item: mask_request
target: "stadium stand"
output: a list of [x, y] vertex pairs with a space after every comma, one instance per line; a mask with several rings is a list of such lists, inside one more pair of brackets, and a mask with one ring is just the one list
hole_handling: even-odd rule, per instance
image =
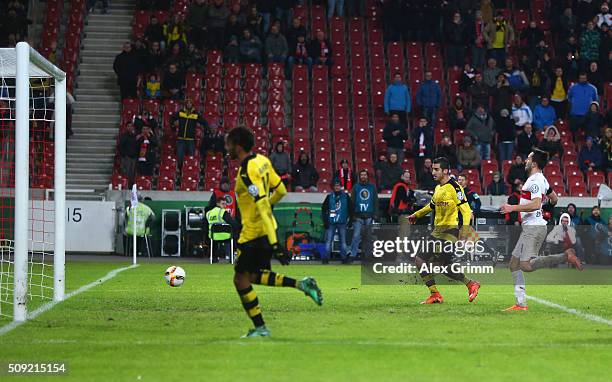
[[[456, 95], [468, 100], [473, 77], [465, 68], [448, 67], [444, 58], [448, 52], [445, 31], [455, 7], [437, 10], [435, 0], [430, 11], [442, 19], [445, 27], [432, 30], [427, 41], [399, 23], [391, 4], [367, 1], [366, 17], [325, 17], [325, 6], [308, 2], [294, 7], [293, 14], [308, 31], [307, 40], [314, 41], [321, 30], [331, 52], [329, 60], [320, 62], [317, 50], [321, 44], [310, 43], [309, 50], [313, 63], [296, 64], [289, 69], [284, 63], [268, 62], [264, 54], [258, 62], [230, 59], [231, 38], [227, 36], [226, 50], [211, 49], [219, 45], [211, 42], [188, 53], [189, 33], [183, 39], [180, 32], [190, 20], [189, 11], [193, 5], [186, 1], [173, 1], [169, 10], [143, 9], [134, 11], [133, 40], [147, 39], [147, 28], [153, 14], [164, 26], [167, 52], [174, 43], [180, 45], [184, 96], [191, 99], [210, 125], [217, 125], [222, 132], [240, 123], [250, 127], [256, 132], [256, 152], [269, 153], [276, 141], [288, 141], [294, 163], [299, 152], [306, 151], [320, 174], [318, 190], [327, 191], [331, 177], [342, 159], [347, 159], [352, 167], [372, 169], [378, 154], [387, 150], [382, 134], [387, 117], [384, 110], [386, 88], [394, 73], [400, 73], [409, 86], [413, 107], [408, 119], [411, 131], [422, 111], [417, 105], [416, 95], [428, 71], [441, 90], [441, 102], [432, 126], [435, 145], [447, 134], [457, 146], [470, 132], [464, 128], [452, 130], [448, 116]], [[589, 61], [563, 62], [562, 52], [567, 49], [559, 20], [562, 13], [545, 0], [536, 0], [523, 9], [524, 2], [496, 1], [495, 15], [503, 15], [507, 21], [503, 28], [514, 27], [515, 40], [506, 53], [516, 65], [512, 70], [499, 61], [499, 68], [511, 81], [516, 73], [524, 74], [530, 86], [511, 90], [521, 92], [532, 111], [541, 96], [550, 94], [556, 85], [553, 72], [557, 64], [566, 69], [570, 87], [576, 83], [578, 71], [588, 71]], [[160, 123], [161, 140], [158, 165], [153, 178], [136, 178], [136, 184], [144, 189], [211, 190], [220, 176], [235, 171], [219, 152], [201, 152], [203, 133], [196, 135], [196, 150], [192, 158], [177, 169], [175, 148], [176, 128], [170, 124], [171, 118], [181, 106], [181, 100], [162, 94], [160, 99], [147, 99], [144, 86], [149, 70], [142, 70], [138, 99], [123, 100], [122, 126], [142, 112], [151, 113]], [[579, 118], [580, 128], [572, 130], [573, 116], [559, 114], [555, 125], [559, 131], [563, 150], [547, 167], [547, 174], [558, 193], [575, 196], [594, 194], [602, 183], [610, 182], [608, 163], [612, 137], [606, 137], [605, 130], [609, 123], [612, 92], [609, 51], [610, 33], [602, 34], [602, 52], [599, 58], [601, 73], [589, 73], [589, 81], [601, 83], [603, 94], [599, 94], [600, 122], [593, 122], [598, 133], [594, 138], [605, 159], [594, 170], [583, 174], [577, 161], [585, 138], [585, 119], [594, 119], [587, 115]], [[511, 165], [501, 160], [494, 139], [490, 159], [482, 159], [480, 169], [464, 171], [474, 190], [485, 191], [495, 171], [501, 171], [505, 180]], [[256, 10], [256, 1], [239, 15], [255, 33], [261, 46], [267, 38]], [[537, 31], [543, 35], [541, 51], [527, 45], [531, 32], [530, 21], [535, 21]], [[406, 143], [406, 157], [402, 165], [416, 174], [416, 167], [411, 138]], [[114, 187], [126, 186], [117, 155], [112, 182]], [[461, 13], [469, 31], [475, 29], [474, 9]], [[291, 27], [282, 31], [292, 50], [296, 35]], [[498, 118], [493, 91], [487, 108], [491, 118]], [[243, 39], [237, 35], [239, 52], [254, 46]], [[178, 24], [168, 18], [171, 13], [180, 15]], [[404, 14], [425, 11], [420, 9], [403, 9]], [[167, 63], [152, 70], [161, 75]], [[469, 34], [469, 45], [475, 45], [475, 35]], [[472, 60], [471, 52], [465, 52], [465, 62]], [[201, 59], [200, 67], [191, 61]], [[65, 62], [74, 56], [70, 53]]]
[[[78, 66], [86, 7], [85, 0], [47, 0], [44, 12], [43, 23], [44, 27], [41, 34], [38, 49], [43, 56], [66, 72], [67, 76], [67, 92], [72, 93], [75, 86], [76, 71]], [[33, 144], [30, 153], [30, 160], [32, 172], [30, 183], [32, 188], [52, 188], [54, 168], [54, 143], [48, 139], [51, 129], [49, 121], [43, 121], [39, 114], [38, 121], [31, 123], [31, 139]], [[32, 21], [27, 19], [29, 2], [21, 1], [2, 2], [0, 9], [0, 15], [3, 20], [0, 30], [0, 46], [14, 47], [18, 41], [32, 39], [28, 34], [28, 25]], [[35, 80], [31, 83], [34, 96], [40, 97], [47, 93], [51, 93], [48, 81]], [[2, 130], [14, 129], [12, 121], [2, 119]], [[7, 106], [3, 104], [0, 108], [3, 114], [6, 110]], [[68, 122], [71, 118], [69, 107], [68, 109]], [[2, 87], [11, 85], [3, 82]]]

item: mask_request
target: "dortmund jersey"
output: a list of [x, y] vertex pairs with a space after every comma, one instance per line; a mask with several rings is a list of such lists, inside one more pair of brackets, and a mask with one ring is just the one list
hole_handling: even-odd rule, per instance
[[[277, 227], [277, 224], [272, 213], [271, 205], [280, 199], [286, 192], [284, 187], [279, 187], [282, 183], [279, 175], [275, 172], [269, 159], [264, 156], [257, 154], [253, 154], [244, 159], [238, 171], [236, 180], [235, 191], [241, 216], [242, 229], [237, 243], [242, 243], [256, 239], [267, 235], [272, 245], [277, 241], [275, 232]], [[270, 193], [278, 188], [284, 190], [270, 197]], [[267, 227], [263, 220], [270, 221], [273, 227]], [[262, 219], [261, 213], [265, 213], [269, 219]], [[262, 204], [258, 209], [258, 203]]]
[[417, 217], [421, 217], [432, 211], [434, 212], [434, 225], [437, 227], [448, 227], [469, 226], [471, 217], [471, 209], [467, 202], [467, 198], [462, 187], [452, 178], [446, 184], [436, 186], [432, 199], [429, 205], [416, 212]]

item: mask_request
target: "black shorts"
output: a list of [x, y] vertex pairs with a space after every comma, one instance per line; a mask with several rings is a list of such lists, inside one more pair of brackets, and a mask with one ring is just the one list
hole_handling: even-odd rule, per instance
[[450, 229], [438, 230], [437, 232], [433, 233], [427, 237], [428, 245], [427, 249], [417, 254], [425, 263], [440, 263], [443, 265], [447, 265], [453, 262], [454, 254], [443, 249], [448, 248], [449, 242], [453, 243], [456, 242], [459, 235], [459, 230], [455, 228]]
[[422, 259], [426, 263], [439, 263], [443, 265], [448, 265], [452, 263], [453, 254], [449, 253], [438, 252], [432, 251], [423, 252], [418, 254], [418, 257]]
[[246, 242], [238, 244], [238, 250], [236, 262], [234, 268], [237, 273], [249, 272], [250, 273], [256, 273], [262, 270], [271, 270], [272, 248], [269, 242], [267, 236], [263, 236], [256, 239]]

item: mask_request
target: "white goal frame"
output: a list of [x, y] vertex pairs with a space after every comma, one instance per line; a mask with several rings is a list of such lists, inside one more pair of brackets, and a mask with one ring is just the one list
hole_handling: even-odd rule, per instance
[[66, 222], [65, 199], [66, 169], [66, 74], [47, 60], [25, 42], [19, 42], [15, 48], [2, 49], [3, 56], [15, 57], [15, 66], [9, 65], [2, 68], [2, 76], [16, 78], [15, 101], [15, 176], [14, 263], [13, 320], [19, 322], [27, 320], [29, 238], [28, 233], [30, 201], [29, 144], [30, 144], [29, 113], [30, 77], [46, 77], [55, 81], [54, 106], [54, 160], [55, 164], [54, 175], [54, 202], [53, 301], [62, 301], [65, 296], [65, 244]]

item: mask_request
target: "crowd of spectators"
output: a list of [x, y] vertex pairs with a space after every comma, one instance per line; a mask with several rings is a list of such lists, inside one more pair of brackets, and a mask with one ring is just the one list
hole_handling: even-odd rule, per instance
[[593, 263], [607, 265], [612, 264], [612, 215], [606, 220], [601, 216], [602, 212], [598, 205], [584, 211], [579, 212], [575, 204], [570, 203], [560, 217], [557, 224], [553, 228], [548, 235], [546, 241], [546, 251], [553, 253], [559, 253], [572, 248], [583, 263]]
[[0, 7], [0, 47], [13, 47], [20, 41], [25, 41], [28, 37], [28, 25], [32, 22], [27, 19], [28, 6], [28, 2], [24, 0], [10, 0], [8, 1], [3, 1]]
[[[190, 71], [202, 72], [205, 65], [205, 51], [209, 49], [222, 50], [225, 63], [263, 63], [276, 62], [286, 64], [286, 76], [290, 77], [292, 66], [298, 63], [308, 65], [317, 64], [332, 65], [332, 46], [324, 31], [309, 31], [300, 18], [293, 18], [292, 8], [299, 2], [292, 0], [233, 2], [229, 5], [223, 0], [194, 0], [189, 6], [185, 15], [176, 12], [165, 24], [159, 21], [157, 14], [152, 14], [142, 37], [126, 43], [114, 66], [122, 92], [122, 98], [133, 98], [138, 84], [139, 75], [145, 78], [146, 97], [151, 98], [161, 98], [180, 99], [184, 96], [183, 91], [185, 74]], [[147, 10], [168, 10], [169, 1], [137, 1], [137, 8]], [[342, 2], [337, 1], [335, 8], [342, 7]]]
[[[610, 144], [612, 121], [611, 108], [603, 109], [605, 84], [612, 81], [612, 17], [607, 1], [566, 0], [557, 2], [546, 2], [545, 17], [548, 27], [532, 19], [524, 25], [513, 25], [512, 13], [523, 10], [529, 14], [532, 2], [496, 0], [438, 1], [392, 1], [382, 3], [384, 35], [387, 41], [441, 41], [447, 69], [460, 71], [459, 94], [454, 95], [448, 109], [444, 103], [441, 88], [427, 69], [412, 98], [410, 84], [404, 82], [400, 73], [395, 73], [385, 95], [384, 109], [389, 119], [383, 137], [387, 145], [387, 155], [396, 154], [402, 161], [406, 141], [411, 141], [417, 176], [422, 170], [424, 159], [440, 155], [448, 157], [453, 167], [459, 170], [479, 168], [482, 160], [508, 161], [519, 155], [523, 161], [535, 147], [548, 152], [551, 160], [563, 160], [564, 149], [559, 123], [567, 123], [577, 148], [579, 166], [583, 171], [612, 170]], [[429, 132], [433, 137], [439, 117], [445, 120], [449, 133], [434, 145], [433, 140], [423, 139], [421, 117], [425, 119]], [[494, 194], [512, 192], [513, 181], [506, 185], [502, 174], [494, 174], [493, 184], [483, 184], [483, 189]], [[459, 141], [453, 142], [456, 130], [463, 130]], [[396, 128], [398, 116], [405, 129]]]
[[[608, 4], [603, 1], [565, 0], [547, 6], [546, 17], [551, 27], [545, 29], [533, 20], [524, 27], [514, 24], [511, 13], [521, 9], [529, 11], [532, 2], [524, 0], [407, 1], [394, 0], [375, 3], [380, 9], [385, 41], [437, 41], [442, 43], [445, 68], [460, 71], [459, 94], [453, 94], [450, 105], [445, 104], [444, 90], [429, 70], [425, 70], [422, 81], [415, 88], [405, 81], [400, 72], [388, 74], [391, 81], [385, 93], [384, 110], [389, 119], [382, 134], [387, 147], [376, 166], [379, 189], [390, 189], [401, 176], [402, 163], [406, 157], [413, 157], [418, 186], [428, 186], [427, 165], [435, 155], [446, 155], [457, 170], [477, 169], [485, 159], [511, 160], [517, 155], [524, 159], [534, 147], [539, 147], [560, 160], [564, 157], [558, 121], [567, 121], [577, 143], [583, 170], [608, 169], [610, 162], [610, 137], [606, 137], [604, 126], [610, 125], [611, 113], [600, 110], [604, 104], [601, 95], [612, 74], [611, 21]], [[153, 13], [141, 39], [126, 44], [114, 63], [123, 98], [134, 98], [140, 85], [146, 98], [179, 100], [185, 97], [185, 74], [190, 71], [203, 72], [206, 49], [222, 49], [225, 62], [263, 63], [276, 62], [285, 64], [287, 79], [294, 64], [332, 64], [332, 45], [323, 30], [310, 31], [300, 18], [293, 18], [292, 9], [299, 1], [279, 0], [228, 3], [222, 0], [193, 0], [185, 14], [175, 13], [162, 24]], [[279, 167], [296, 189], [316, 190], [318, 177], [307, 152], [287, 163], [284, 144], [272, 151], [280, 150]], [[326, 4], [328, 18], [345, 15], [345, 4], [348, 15], [364, 15], [365, 2], [328, 0]], [[137, 8], [151, 10], [168, 9], [171, 1], [137, 1]], [[437, 121], [441, 118], [447, 121], [448, 135], [439, 140], [434, 139]], [[458, 141], [454, 141], [456, 129], [466, 131]], [[501, 186], [484, 184], [483, 189], [501, 190]], [[202, 120], [205, 142], [211, 134]], [[186, 144], [187, 153], [194, 150]]]

